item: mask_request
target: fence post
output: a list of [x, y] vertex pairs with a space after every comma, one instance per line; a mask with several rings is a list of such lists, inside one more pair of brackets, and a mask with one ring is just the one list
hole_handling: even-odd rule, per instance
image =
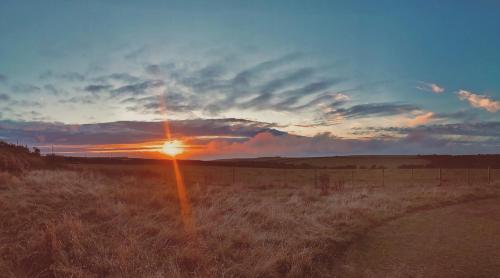
[[469, 168], [467, 168], [466, 171], [466, 177], [467, 185], [470, 185], [470, 177]]
[[317, 174], [317, 169], [314, 169], [314, 183], [316, 188], [318, 185], [318, 174], [317, 176], [318, 172]]
[[351, 183], [353, 187], [354, 185], [354, 170], [351, 170]]
[[287, 168], [283, 169], [283, 186], [287, 186], [287, 169], [285, 169]]
[[236, 170], [234, 166], [232, 169], [232, 184], [235, 185], [236, 177]]
[[488, 185], [491, 185], [491, 167], [488, 167]]
[[384, 188], [385, 184], [385, 170], [386, 169], [382, 168], [382, 185]]
[[411, 184], [413, 187], [414, 183], [414, 170], [413, 168], [409, 169], [411, 170], [410, 182], [410, 186]]
[[442, 186], [442, 168], [439, 168], [439, 186]]

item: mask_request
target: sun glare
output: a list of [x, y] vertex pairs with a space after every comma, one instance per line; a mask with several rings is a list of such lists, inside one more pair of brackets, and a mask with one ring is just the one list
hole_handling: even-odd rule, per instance
[[184, 152], [184, 148], [182, 142], [177, 140], [173, 140], [171, 141], [167, 141], [163, 144], [162, 151], [163, 153], [168, 155], [172, 157], [174, 157]]

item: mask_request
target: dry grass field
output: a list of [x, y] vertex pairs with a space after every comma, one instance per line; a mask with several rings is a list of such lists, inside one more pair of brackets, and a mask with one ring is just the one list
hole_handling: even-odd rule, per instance
[[289, 277], [331, 277], [337, 260], [353, 240], [381, 223], [413, 211], [478, 199], [499, 196], [500, 186], [496, 180], [490, 185], [479, 179], [470, 184], [449, 182], [444, 186], [436, 187], [435, 169], [422, 169], [414, 176], [425, 180], [426, 173], [431, 182], [394, 182], [381, 186], [376, 173], [364, 172], [366, 176], [357, 175], [358, 182], [350, 184], [351, 171], [331, 170], [331, 179], [345, 180], [345, 189], [339, 192], [330, 190], [327, 195], [314, 185], [314, 170], [237, 168], [225, 167], [181, 166], [186, 188], [188, 212], [181, 212], [178, 189], [173, 170], [163, 166], [85, 165], [56, 170], [31, 170], [16, 175], [5, 172], [0, 172], [0, 275], [7, 277]]

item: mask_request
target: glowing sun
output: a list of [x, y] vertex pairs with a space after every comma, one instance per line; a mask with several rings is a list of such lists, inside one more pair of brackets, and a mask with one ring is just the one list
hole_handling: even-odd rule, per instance
[[162, 153], [166, 154], [172, 157], [176, 157], [175, 156], [184, 152], [184, 147], [181, 141], [176, 140], [172, 140], [170, 141], [166, 141], [163, 145], [162, 149]]

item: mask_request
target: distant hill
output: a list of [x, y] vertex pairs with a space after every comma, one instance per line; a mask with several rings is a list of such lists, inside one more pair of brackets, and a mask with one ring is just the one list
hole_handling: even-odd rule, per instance
[[[493, 168], [500, 169], [500, 155], [496, 154], [489, 155], [370, 155], [348, 156], [320, 157], [291, 158], [287, 157], [270, 157], [248, 158], [225, 159], [209, 161], [189, 160], [179, 160], [180, 165], [187, 165], [241, 167], [272, 168], [289, 168], [302, 169], [319, 168], [342, 169], [363, 169], [386, 168], [485, 168], [489, 167]], [[170, 164], [171, 160], [145, 159], [136, 158], [98, 157], [91, 157], [87, 158], [77, 157], [50, 156], [46, 158], [47, 162], [56, 161], [62, 164], [107, 164], [130, 165], [145, 165]]]
[[35, 151], [31, 152], [27, 147], [23, 146], [18, 146], [13, 144], [9, 144], [2, 141], [0, 141], [0, 170], [7, 171], [20, 171], [28, 169], [40, 167], [44, 166], [44, 159], [40, 155], [40, 153]]
[[493, 168], [500, 169], [500, 154], [486, 154], [484, 155], [432, 155], [420, 156], [430, 162], [428, 167], [437, 168], [485, 168], [489, 167]]
[[429, 164], [431, 162], [418, 156], [394, 155], [387, 156], [381, 155], [372, 156], [368, 155], [364, 155], [362, 156], [345, 156], [323, 157], [309, 157], [299, 158], [277, 157], [265, 157], [249, 159], [226, 159], [220, 161], [228, 162], [230, 161], [234, 163], [248, 163], [252, 161], [258, 163], [271, 163], [299, 166], [306, 166], [317, 168], [397, 168], [403, 165], [414, 165], [418, 167], [422, 167]]
[[230, 159], [216, 160], [219, 162], [240, 164], [263, 163], [269, 163], [277, 165], [303, 166], [305, 168], [311, 167], [318, 168], [356, 168], [360, 169], [367, 168], [485, 168], [489, 167], [496, 168], [500, 168], [500, 154], [489, 154], [487, 155], [367, 155], [345, 156], [323, 157], [290, 158], [284, 157], [270, 157], [252, 158]]

